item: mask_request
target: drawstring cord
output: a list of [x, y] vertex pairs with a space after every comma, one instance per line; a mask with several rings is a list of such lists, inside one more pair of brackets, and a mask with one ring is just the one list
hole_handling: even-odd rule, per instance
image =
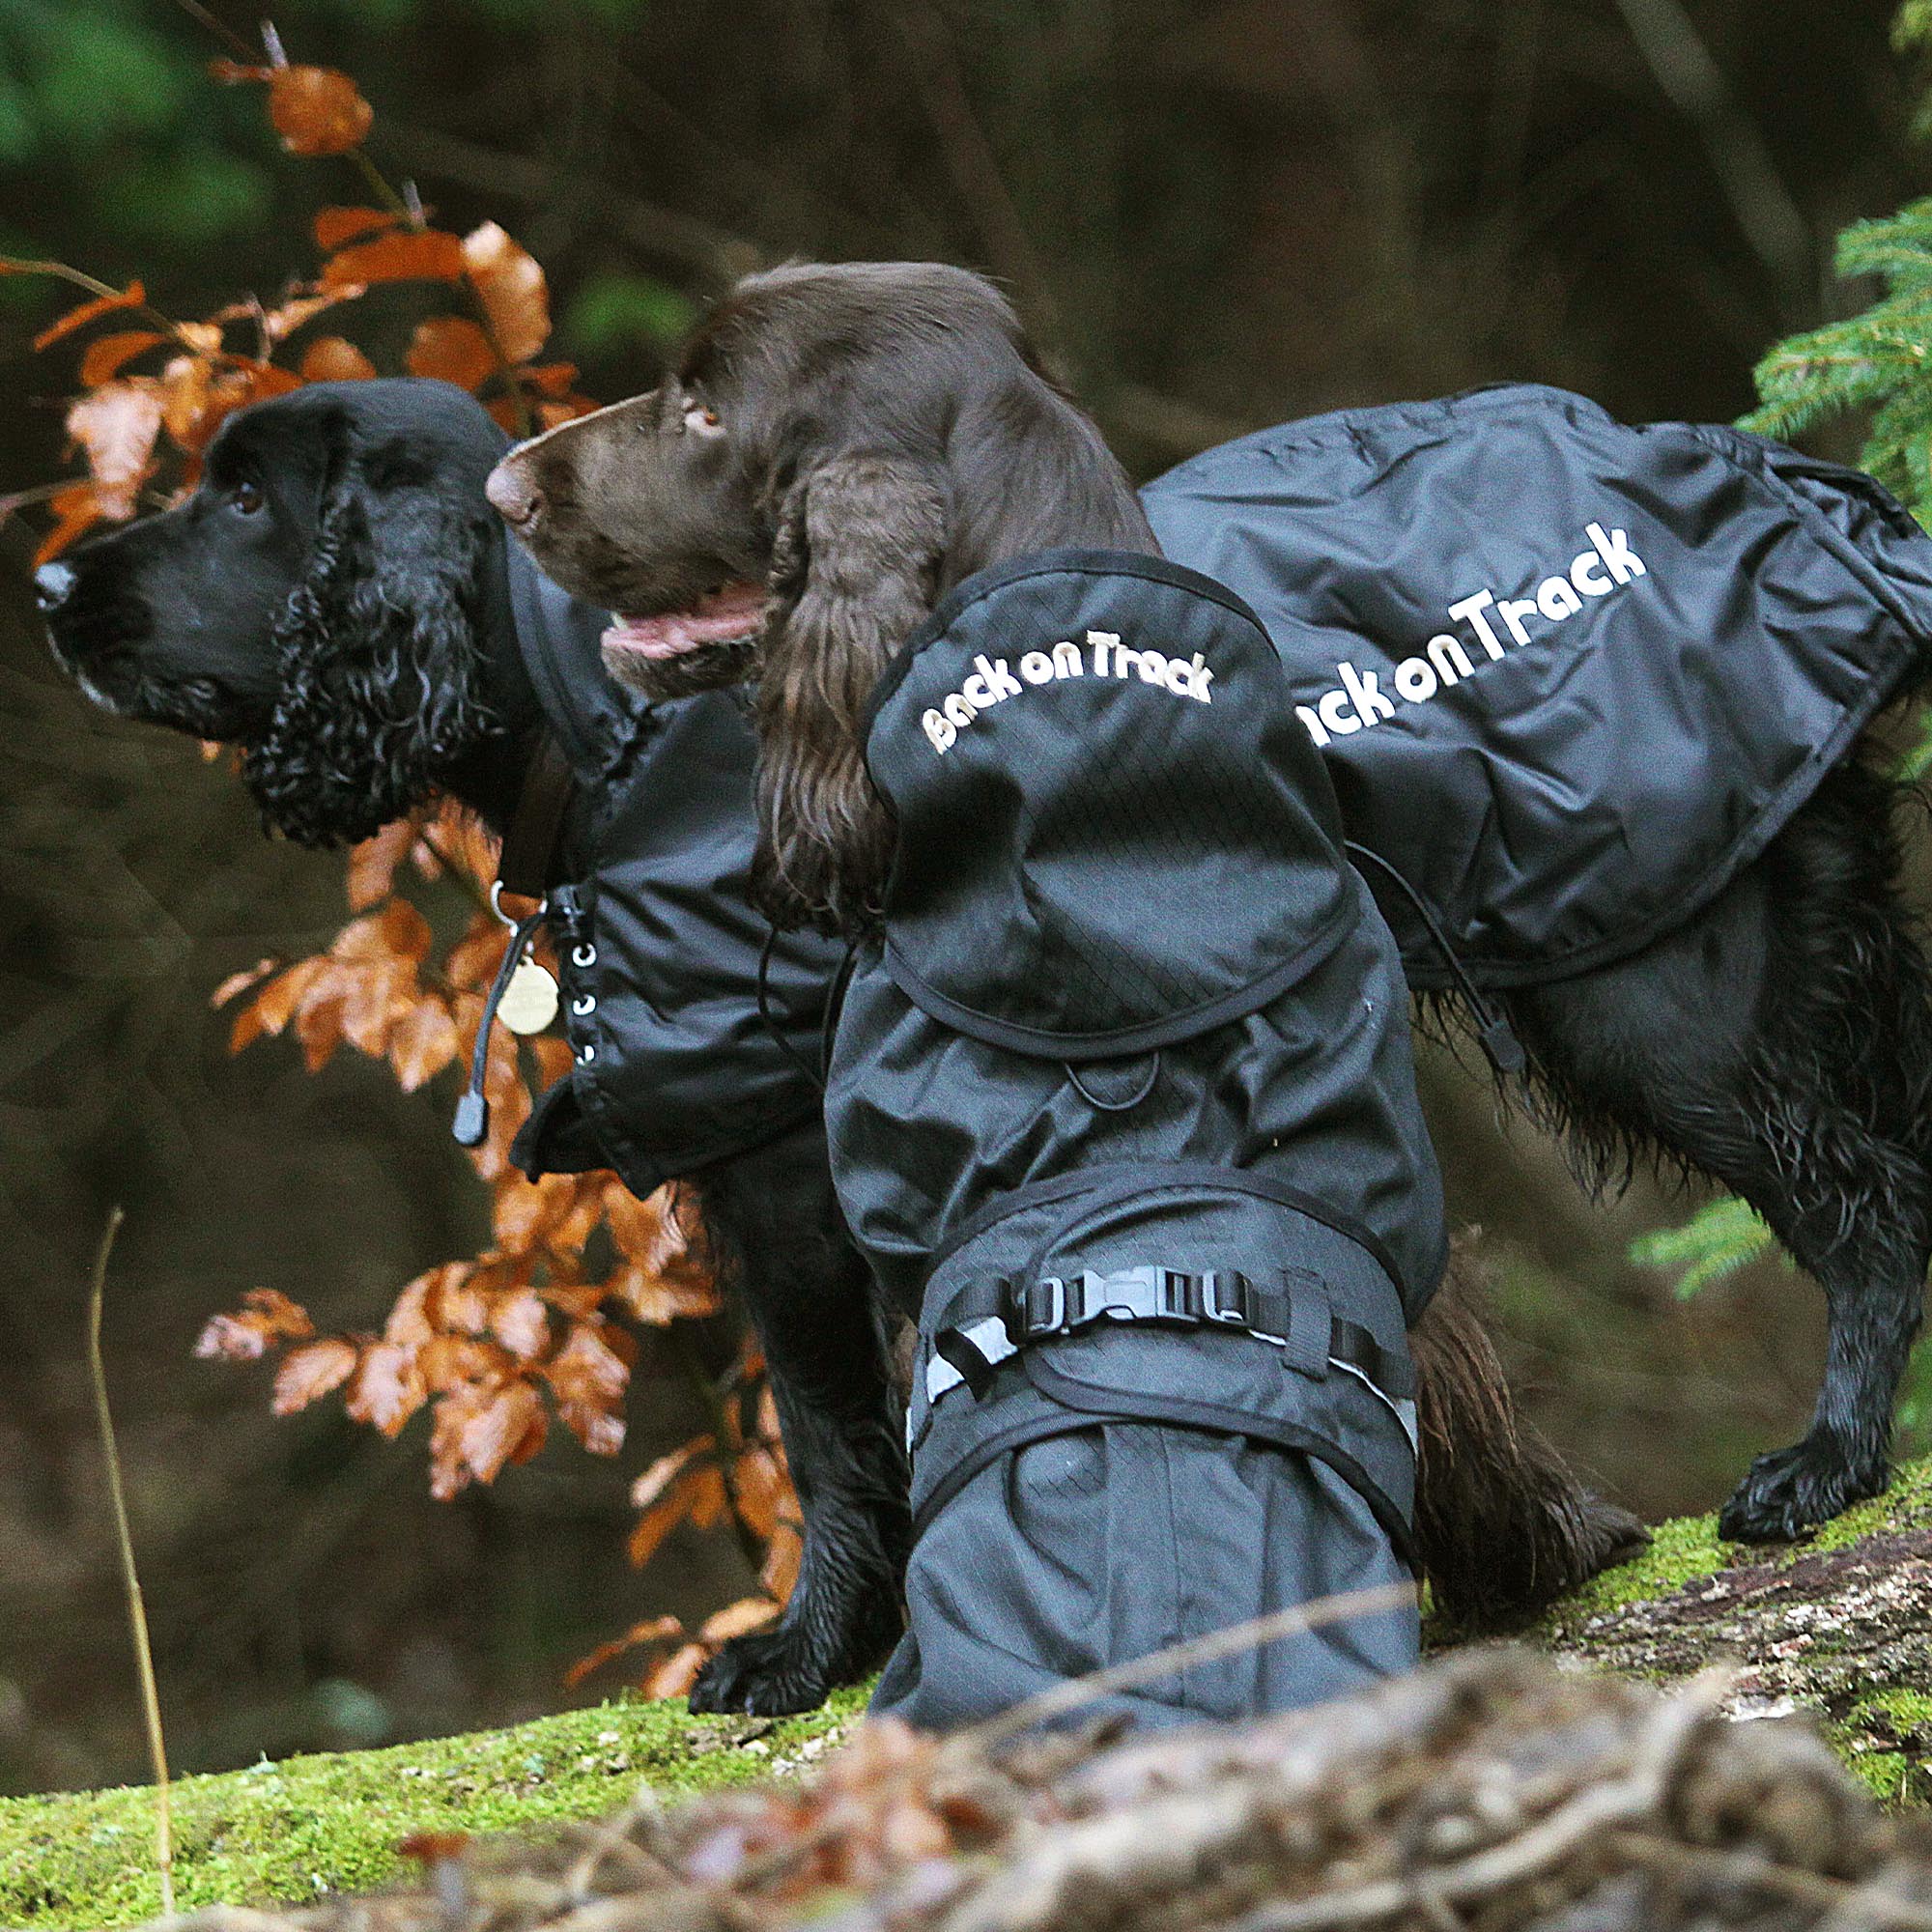
[[768, 974], [780, 933], [775, 923], [769, 927], [759, 956], [756, 977], [756, 1006], [760, 1022], [789, 1062], [821, 1094], [825, 1089], [825, 1074], [830, 1068], [833, 1037], [845, 992], [849, 984], [860, 942], [856, 937], [849, 944], [830, 985], [820, 1039], [822, 1070], [813, 1068], [789, 1038], [772, 1004]]
[[1505, 1013], [1492, 1007], [1467, 972], [1422, 895], [1398, 869], [1378, 854], [1356, 841], [1345, 841], [1345, 849], [1358, 864], [1366, 862], [1400, 890], [1423, 925], [1437, 953], [1453, 977], [1476, 1022], [1478, 1038], [1493, 1068], [1505, 1078], [1522, 1073], [1526, 1065], [1526, 1055]]
[[498, 1007], [546, 913], [542, 907], [513, 926], [511, 939], [486, 1000], [474, 1039], [468, 1086], [460, 1099], [452, 1126], [453, 1138], [468, 1149], [480, 1145], [487, 1137], [490, 1109], [484, 1090], [491, 1034]]

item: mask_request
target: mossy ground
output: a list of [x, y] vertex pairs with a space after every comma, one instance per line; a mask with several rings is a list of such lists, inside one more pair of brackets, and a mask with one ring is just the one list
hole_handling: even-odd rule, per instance
[[[498, 1731], [366, 1752], [309, 1757], [182, 1781], [174, 1790], [178, 1905], [292, 1903], [382, 1885], [399, 1872], [398, 1842], [416, 1832], [530, 1830], [620, 1809], [643, 1781], [666, 1796], [751, 1780], [823, 1750], [860, 1710], [865, 1692], [852, 1690], [818, 1715], [777, 1722], [692, 1718], [680, 1703], [624, 1703], [573, 1712]], [[1527, 1639], [1586, 1663], [1669, 1682], [1719, 1660], [1738, 1662], [1741, 1706], [1814, 1709], [1852, 1768], [1890, 1805], [1932, 1802], [1932, 1623], [1921, 1608], [1932, 1589], [1932, 1458], [1906, 1467], [1890, 1491], [1786, 1549], [1745, 1548], [1719, 1538], [1714, 1515], [1662, 1523], [1646, 1554], [1603, 1576], [1556, 1608]], [[158, 1911], [151, 1791], [128, 1789], [0, 1800], [0, 1925], [104, 1929], [133, 1923]]]
[[[862, 1708], [864, 1691], [842, 1692], [826, 1711], [779, 1722], [691, 1717], [681, 1702], [614, 1704], [546, 1718], [507, 1729], [364, 1752], [300, 1757], [239, 1772], [185, 1778], [173, 1788], [177, 1908], [302, 1901], [381, 1885], [398, 1874], [398, 1842], [419, 1832], [527, 1830], [609, 1813], [630, 1802], [641, 1781], [666, 1796], [751, 1780], [821, 1749]], [[152, 1790], [124, 1789], [0, 1800], [0, 1926], [107, 1928], [134, 1923], [159, 1913]]]

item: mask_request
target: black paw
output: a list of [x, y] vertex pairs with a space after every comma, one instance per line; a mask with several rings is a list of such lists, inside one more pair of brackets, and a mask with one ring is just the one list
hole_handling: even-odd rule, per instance
[[1858, 1502], [1882, 1492], [1889, 1474], [1883, 1458], [1851, 1459], [1834, 1439], [1813, 1435], [1789, 1448], [1759, 1456], [1719, 1516], [1719, 1534], [1728, 1540], [1750, 1543], [1789, 1542]]
[[815, 1657], [804, 1632], [780, 1626], [774, 1630], [750, 1634], [729, 1640], [698, 1675], [690, 1693], [689, 1708], [695, 1713], [720, 1713], [776, 1717], [807, 1711], [819, 1707], [833, 1689], [855, 1673], [838, 1671]]

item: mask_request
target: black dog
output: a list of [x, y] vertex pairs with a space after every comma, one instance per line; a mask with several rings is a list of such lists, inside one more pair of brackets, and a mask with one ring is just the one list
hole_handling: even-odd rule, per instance
[[[891, 832], [859, 757], [865, 701], [898, 646], [946, 590], [972, 573], [1056, 540], [1151, 548], [1142, 509], [1094, 426], [1045, 380], [1007, 303], [980, 278], [928, 264], [790, 268], [748, 279], [696, 331], [675, 376], [654, 392], [555, 430], [516, 451], [491, 481], [491, 497], [557, 582], [626, 613], [605, 650], [613, 672], [645, 691], [687, 692], [749, 675], [759, 678], [763, 886], [780, 915], [864, 924], [879, 905]], [[1811, 1431], [1797, 1446], [1758, 1458], [1720, 1516], [1725, 1535], [1786, 1538], [1884, 1487], [1893, 1399], [1918, 1321], [1932, 1236], [1932, 986], [1897, 889], [1896, 790], [1848, 755], [1753, 863], [1673, 931], [1605, 967], [1502, 994], [1543, 1095], [1599, 1175], [1634, 1151], [1716, 1178], [1753, 1204], [1827, 1293], [1830, 1353]]]
[[[509, 442], [471, 398], [441, 383], [384, 382], [311, 387], [238, 414], [213, 441], [202, 485], [178, 508], [92, 542], [38, 576], [55, 652], [92, 698], [117, 713], [242, 746], [245, 778], [270, 826], [311, 847], [362, 838], [440, 790], [456, 795], [500, 832], [510, 817], [545, 719], [520, 656], [507, 544], [483, 497], [484, 478]], [[897, 1633], [896, 1586], [906, 1535], [903, 1464], [866, 1273], [839, 1222], [810, 1090], [810, 1116], [692, 1174], [723, 1274], [739, 1290], [765, 1350], [805, 1524], [804, 1567], [782, 1622], [730, 1642], [693, 1689], [693, 1708], [775, 1712], [807, 1708], [875, 1662]], [[751, 747], [745, 736], [728, 831], [749, 823]], [[739, 996], [760, 1044], [750, 983]], [[593, 639], [602, 613], [582, 612]]]
[[[180, 508], [86, 545], [39, 579], [56, 653], [92, 697], [121, 713], [239, 745], [270, 824], [309, 844], [361, 837], [439, 788], [456, 794], [500, 829], [515, 810], [543, 716], [521, 662], [504, 538], [483, 497], [484, 478], [508, 442], [469, 397], [442, 384], [392, 382], [313, 387], [239, 413], [214, 441], [203, 486]], [[815, 1122], [695, 1176], [711, 1230], [765, 1344], [808, 1534], [802, 1579], [780, 1628], [735, 1640], [694, 1690], [696, 1705], [773, 1712], [816, 1703], [831, 1684], [863, 1673], [897, 1631], [897, 1576], [906, 1534], [905, 1476], [863, 1271], [836, 1216], [821, 1129]], [[1471, 1618], [1510, 1614], [1545, 1601], [1631, 1548], [1634, 1520], [1586, 1493], [1517, 1413], [1467, 1291], [1454, 1271], [1415, 1335], [1422, 1446], [1416, 1537], [1440, 1604]], [[740, 828], [752, 825], [748, 757]]]

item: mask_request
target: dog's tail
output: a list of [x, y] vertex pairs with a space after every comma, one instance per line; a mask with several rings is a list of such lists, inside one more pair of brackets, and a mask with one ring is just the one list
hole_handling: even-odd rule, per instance
[[1476, 1271], [1466, 1255], [1457, 1252], [1441, 1288], [1410, 1334], [1418, 1383], [1419, 1456], [1416, 1537], [1437, 1608], [1454, 1624], [1492, 1627], [1522, 1619], [1601, 1571], [1639, 1551], [1650, 1539], [1636, 1518], [1587, 1490], [1544, 1437], [1522, 1417], [1486, 1327]]

